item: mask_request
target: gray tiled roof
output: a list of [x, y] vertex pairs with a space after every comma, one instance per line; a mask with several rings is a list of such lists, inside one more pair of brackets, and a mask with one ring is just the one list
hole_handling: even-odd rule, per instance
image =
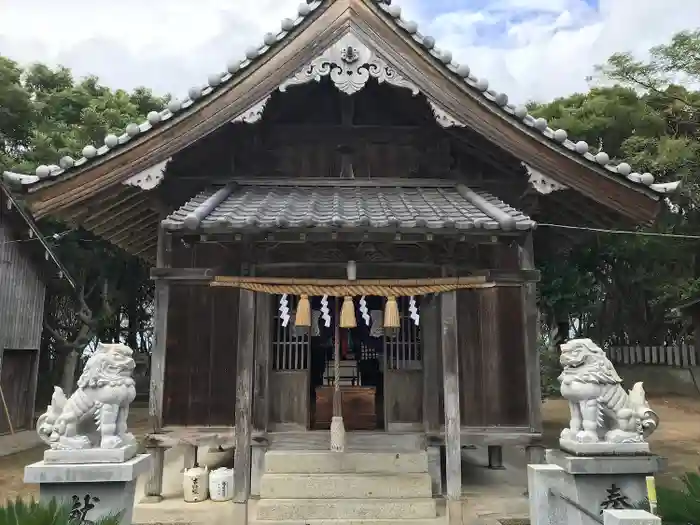
[[476, 229], [495, 230], [528, 230], [535, 227], [535, 222], [521, 212], [509, 206], [486, 192], [475, 192], [461, 184], [447, 187], [323, 187], [237, 186], [233, 185], [205, 190], [162, 221], [164, 229], [209, 232], [224, 232], [247, 229], [310, 228], [354, 228], [406, 230], [416, 228], [431, 230], [453, 229], [462, 230]]
[[[259, 44], [247, 48], [242, 58], [229, 61], [225, 71], [210, 74], [205, 85], [193, 86], [182, 100], [172, 99], [162, 111], [150, 111], [145, 122], [129, 124], [121, 135], [110, 134], [105, 137], [103, 145], [86, 145], [81, 152], [82, 156], [76, 160], [69, 156], [62, 157], [57, 165], [40, 165], [34, 175], [4, 172], [5, 179], [14, 184], [27, 187], [47, 178], [55, 178], [98, 159], [102, 156], [157, 128], [230, 84], [272, 49], [289, 42], [300, 25], [323, 5], [332, 0], [302, 0], [295, 18], [282, 19], [279, 31], [267, 33]], [[390, 0], [365, 0], [378, 4], [393, 24], [402, 31], [408, 34], [436, 59], [444, 68], [467, 85], [474, 93], [488, 102], [492, 109], [523, 124], [548, 139], [551, 143], [581, 155], [592, 165], [596, 165], [640, 185], [648, 187], [658, 193], [670, 193], [677, 190], [680, 182], [655, 184], [653, 175], [649, 173], [637, 173], [626, 163], [613, 164], [607, 153], [601, 151], [594, 155], [589, 152], [589, 145], [584, 141], [575, 142], [569, 139], [566, 131], [562, 129], [551, 129], [545, 119], [532, 117], [525, 106], [508, 103], [508, 95], [490, 89], [488, 80], [474, 75], [466, 64], [459, 64], [454, 61], [450, 51], [437, 48], [434, 37], [419, 33], [417, 22], [404, 19], [400, 7]]]

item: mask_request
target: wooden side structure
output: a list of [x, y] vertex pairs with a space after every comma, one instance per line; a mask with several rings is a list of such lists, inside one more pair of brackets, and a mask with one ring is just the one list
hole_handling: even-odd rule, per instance
[[44, 307], [47, 280], [55, 278], [64, 270], [30, 218], [20, 209], [4, 187], [0, 187], [0, 392], [0, 435], [33, 428], [37, 386], [40, 342], [43, 329]]
[[[350, 427], [374, 429], [347, 432], [347, 446], [386, 450], [428, 448], [435, 494], [445, 492], [456, 515], [460, 489], [459, 447], [465, 443], [489, 445], [496, 463], [500, 446], [518, 444], [530, 447], [531, 458], [537, 458], [541, 429], [535, 257], [551, 257], [576, 239], [571, 229], [536, 229], [537, 221], [572, 226], [618, 227], [650, 222], [659, 210], [663, 196], [678, 184], [657, 184], [577, 142], [513, 105], [417, 32], [388, 1], [324, 0], [300, 6], [298, 19], [282, 21], [282, 32], [228, 67], [228, 75], [211, 75], [208, 87], [190, 89], [190, 99], [149, 115], [147, 124], [129, 126], [121, 137], [109, 135], [102, 148], [86, 147], [84, 160], [62, 159], [60, 169], [40, 165], [35, 176], [10, 175], [37, 216], [52, 215], [95, 232], [128, 251], [155, 264], [156, 312], [150, 407], [153, 430], [148, 443], [156, 460], [147, 491], [155, 499], [161, 494], [162, 448], [179, 444], [236, 446], [236, 504], [244, 507], [257, 482], [266, 448], [328, 448], [327, 414], [345, 412]], [[387, 280], [464, 279], [480, 279], [483, 286], [422, 293], [398, 298], [398, 323], [390, 334], [372, 329], [391, 295]], [[337, 330], [341, 301], [328, 305], [329, 320], [323, 322], [325, 298], [354, 280], [375, 282], [374, 290], [352, 298], [358, 327]], [[286, 307], [293, 312], [309, 278], [326, 291], [309, 293], [314, 327], [304, 334], [285, 321]], [[331, 410], [329, 388], [346, 393]], [[329, 366], [337, 349], [338, 373]]]
[[618, 365], [662, 365], [670, 367], [683, 368], [695, 367], [700, 365], [700, 348], [694, 345], [685, 345], [663, 346], [620, 346], [610, 347], [605, 349], [606, 354], [613, 364]]

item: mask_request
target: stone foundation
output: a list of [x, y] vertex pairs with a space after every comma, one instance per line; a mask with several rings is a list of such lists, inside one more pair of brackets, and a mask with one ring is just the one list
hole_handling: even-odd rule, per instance
[[[646, 499], [646, 477], [660, 471], [665, 465], [665, 459], [652, 455], [628, 456], [574, 456], [560, 450], [548, 450], [546, 455], [547, 465], [528, 465], [528, 479], [530, 503], [530, 519], [532, 525], [589, 525], [593, 522], [604, 523], [660, 523], [659, 519], [649, 513], [632, 509]], [[627, 521], [641, 512], [647, 521]], [[604, 517], [605, 510], [614, 510], [617, 512]], [[622, 510], [633, 514], [619, 514]]]
[[88, 521], [95, 521], [102, 517], [122, 513], [120, 524], [131, 525], [134, 502], [136, 479], [150, 468], [150, 455], [142, 454], [122, 463], [51, 464], [41, 461], [25, 467], [25, 483], [40, 484], [40, 501], [49, 501], [53, 499], [71, 504], [73, 508], [72, 514], [81, 523]]

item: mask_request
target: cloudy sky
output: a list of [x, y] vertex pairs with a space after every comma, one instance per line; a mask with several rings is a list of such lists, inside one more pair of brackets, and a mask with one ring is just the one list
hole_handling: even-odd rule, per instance
[[[77, 75], [96, 74], [109, 86], [129, 89], [143, 84], [161, 93], [184, 95], [190, 86], [204, 84], [209, 72], [223, 70], [229, 58], [240, 56], [246, 47], [261, 40], [265, 32], [277, 30], [281, 19], [295, 15], [299, 0], [121, 0], [117, 2], [97, 2], [91, 0], [0, 0], [0, 53], [24, 63], [39, 61], [70, 66]], [[419, 22], [421, 32], [436, 37], [439, 47], [452, 50], [456, 60], [468, 64], [476, 75], [486, 77], [494, 89], [508, 93], [512, 101], [545, 100], [587, 88], [586, 77], [592, 73], [594, 64], [602, 62], [615, 51], [632, 51], [642, 58], [651, 46], [666, 42], [678, 30], [700, 28], [700, 0], [393, 0], [402, 7], [404, 16]]]

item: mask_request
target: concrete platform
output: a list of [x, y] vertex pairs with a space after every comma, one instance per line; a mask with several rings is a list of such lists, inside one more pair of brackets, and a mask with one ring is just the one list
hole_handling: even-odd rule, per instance
[[[464, 525], [500, 525], [498, 520], [506, 518], [524, 518], [528, 516], [528, 500], [524, 495], [527, 485], [524, 450], [520, 446], [503, 449], [505, 471], [487, 470], [487, 457], [485, 448], [463, 451], [463, 477], [462, 500]], [[164, 480], [164, 500], [156, 504], [144, 504], [139, 502], [144, 493], [145, 477], [139, 478], [133, 520], [134, 525], [236, 525], [233, 516], [233, 505], [229, 502], [216, 502], [184, 503], [181, 489], [183, 449], [166, 450]], [[250, 500], [249, 505], [249, 524], [254, 525], [272, 525], [271, 520], [257, 521], [258, 500]], [[438, 522], [445, 518], [444, 500], [436, 499]]]
[[[234, 519], [234, 508], [232, 502], [215, 502], [208, 500], [196, 503], [185, 503], [181, 495], [176, 498], [167, 498], [156, 504], [145, 504], [137, 503], [134, 508], [132, 519], [134, 525], [236, 525]], [[249, 523], [255, 519], [257, 501], [249, 501], [248, 516]]]
[[[134, 525], [235, 525], [233, 505], [228, 502], [213, 502], [209, 500], [198, 503], [186, 503], [181, 499], [168, 498], [157, 504], [151, 505], [137, 504], [132, 518]], [[403, 524], [418, 525], [445, 525], [447, 521], [444, 502], [436, 500], [437, 517], [427, 518], [416, 517], [415, 519], [378, 519], [364, 518], [337, 520], [330, 518], [324, 519], [298, 520], [290, 519], [286, 520], [260, 519], [258, 515], [259, 500], [250, 500], [248, 510], [248, 520], [250, 525], [395, 525]]]
[[265, 458], [265, 467], [266, 473], [305, 473], [309, 474], [320, 473], [423, 473], [428, 472], [428, 462], [427, 453], [423, 451], [417, 452], [352, 452], [338, 453], [318, 451], [295, 451], [292, 455], [287, 451], [275, 451], [267, 451]]
[[260, 500], [257, 507], [258, 511], [257, 518], [261, 520], [293, 520], [306, 519], [315, 520], [348, 518], [349, 519], [395, 519], [410, 516], [414, 518], [436, 518], [436, 501], [431, 498], [416, 499], [292, 499]]
[[444, 517], [436, 517], [432, 518], [414, 518], [408, 519], [404, 518], [398, 519], [332, 519], [318, 520], [314, 519], [298, 520], [261, 520], [253, 521], [251, 525], [406, 525], [441, 525], [447, 521]]
[[431, 498], [431, 479], [428, 473], [395, 475], [387, 474], [323, 474], [266, 474], [262, 477], [260, 495], [261, 499], [294, 498], [308, 499], [329, 498]]

